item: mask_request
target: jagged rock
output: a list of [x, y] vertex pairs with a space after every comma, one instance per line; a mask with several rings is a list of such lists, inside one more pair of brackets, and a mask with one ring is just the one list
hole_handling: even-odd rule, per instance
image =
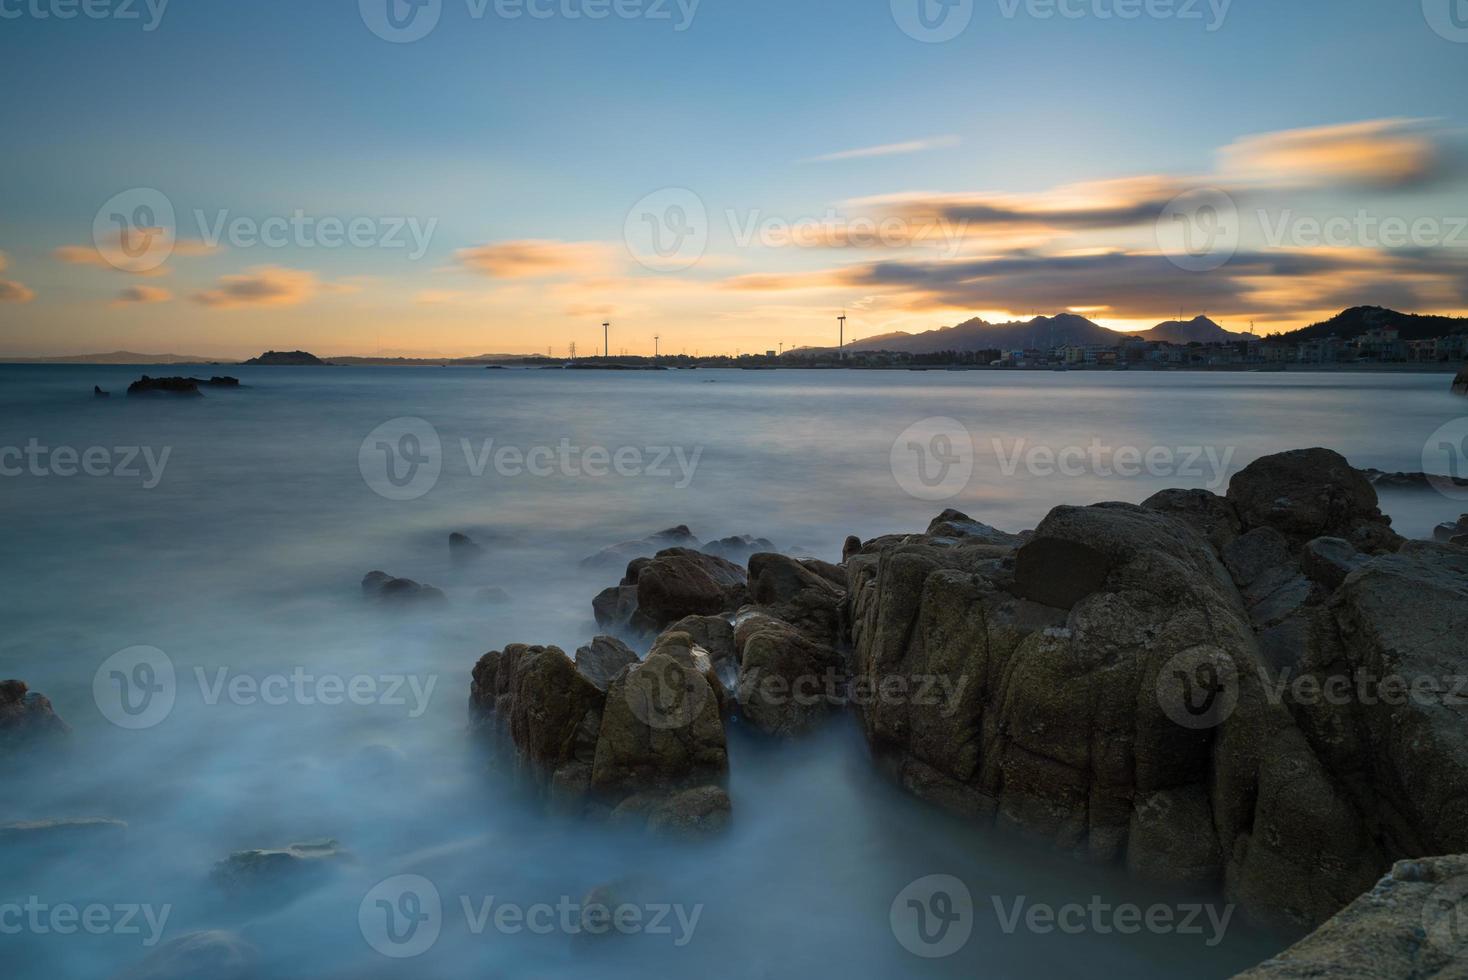
[[447, 598], [442, 591], [434, 587], [422, 584], [410, 579], [393, 577], [382, 571], [371, 571], [362, 579], [362, 589], [365, 596], [385, 605], [392, 605], [442, 602]]
[[842, 556], [842, 564], [846, 563], [849, 559], [857, 554], [862, 550], [863, 544], [860, 538], [854, 535], [850, 535], [846, 539], [843, 545]]
[[[685, 789], [720, 782], [728, 770], [720, 699], [708, 654], [694, 645], [687, 634], [664, 634], [643, 662], [632, 662], [615, 671], [604, 691], [558, 648], [515, 645], [485, 655], [475, 667], [469, 712], [476, 729], [497, 729], [502, 753], [514, 759], [516, 775], [557, 809], [569, 813], [601, 812], [623, 817], [633, 813], [646, 822], [664, 800]], [[608, 638], [600, 638], [591, 645], [602, 649], [599, 654], [586, 653], [602, 670], [631, 652]]]
[[450, 559], [457, 564], [465, 564], [473, 562], [483, 557], [484, 551], [482, 547], [465, 534], [455, 532], [450, 534], [449, 541]]
[[1161, 491], [1144, 501], [1141, 507], [1169, 514], [1190, 524], [1221, 553], [1242, 534], [1242, 523], [1234, 506], [1225, 498], [1204, 489], [1171, 489]]
[[1010, 563], [978, 547], [968, 551], [910, 537], [886, 543], [848, 562], [857, 686], [875, 687], [890, 678], [933, 677], [946, 696], [925, 704], [915, 696], [865, 702], [861, 721], [880, 765], [911, 791], [952, 811], [1053, 845], [1093, 861], [1122, 862], [1137, 876], [1165, 883], [1220, 887], [1258, 922], [1299, 928], [1322, 920], [1373, 879], [1385, 859], [1337, 781], [1316, 756], [1286, 707], [1266, 698], [1258, 646], [1240, 594], [1209, 543], [1189, 522], [1152, 508], [1105, 504], [1054, 509]]
[[1371, 559], [1360, 553], [1350, 542], [1337, 538], [1317, 538], [1306, 544], [1301, 553], [1301, 565], [1305, 575], [1328, 592], [1335, 592], [1352, 572], [1362, 567]]
[[127, 395], [131, 397], [146, 396], [169, 396], [202, 397], [202, 393], [198, 389], [198, 384], [194, 379], [181, 377], [154, 378], [144, 375], [139, 380], [132, 383], [127, 390]]
[[599, 626], [612, 629], [628, 629], [641, 633], [656, 633], [682, 618], [693, 615], [703, 616], [735, 612], [747, 599], [747, 575], [743, 568], [723, 559], [685, 548], [663, 550], [651, 558], [640, 558], [630, 562], [620, 586], [605, 590], [592, 601]]
[[845, 700], [849, 669], [834, 648], [814, 639], [794, 625], [755, 609], [742, 611], [735, 625], [735, 645], [741, 652], [737, 694], [742, 716], [767, 735], [788, 736], [806, 732]]
[[673, 791], [722, 781], [727, 772], [728, 758], [718, 696], [710, 681], [711, 665], [703, 666], [665, 645], [651, 651], [646, 659], [619, 674], [610, 685], [595, 750], [591, 786], [600, 794], [622, 796], [649, 790]]
[[578, 648], [575, 657], [575, 665], [579, 673], [590, 681], [601, 691], [606, 691], [612, 678], [623, 669], [639, 661], [637, 654], [621, 641], [610, 636], [598, 636], [588, 645]]
[[550, 797], [555, 804], [578, 804], [590, 789], [591, 772], [606, 694], [558, 648], [515, 644], [483, 656], [474, 668], [470, 699], [471, 721], [481, 727], [496, 726], [508, 737], [515, 764], [514, 773], [524, 784]]
[[580, 561], [580, 568], [591, 570], [612, 569], [625, 569], [628, 564], [638, 558], [649, 557], [660, 551], [672, 548], [698, 548], [700, 543], [686, 525], [678, 525], [636, 540], [623, 542], [611, 546]]
[[1372, 888], [1292, 948], [1237, 976], [1236, 980], [1323, 980], [1327, 978], [1410, 978], [1452, 980], [1468, 977], [1468, 934], [1462, 926], [1468, 911], [1468, 856], [1457, 855], [1400, 861]]
[[1284, 534], [1295, 547], [1321, 536], [1344, 538], [1368, 553], [1394, 552], [1403, 540], [1390, 529], [1390, 520], [1380, 513], [1376, 492], [1369, 481], [1340, 455], [1330, 450], [1317, 448], [1282, 453], [1261, 458], [1233, 477], [1226, 496], [1235, 506], [1246, 528], [1272, 527]]
[[258, 950], [235, 933], [221, 930], [211, 930], [186, 934], [161, 945], [136, 966], [118, 976], [118, 980], [246, 980], [257, 975]]
[[70, 728], [55, 712], [49, 700], [44, 695], [30, 691], [24, 682], [17, 680], [0, 681], [0, 749], [11, 749], [35, 745], [56, 743], [70, 732]]

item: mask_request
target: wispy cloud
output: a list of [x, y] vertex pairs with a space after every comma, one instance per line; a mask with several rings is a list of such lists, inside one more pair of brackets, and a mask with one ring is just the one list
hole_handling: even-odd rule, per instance
[[214, 289], [194, 294], [191, 298], [198, 304], [218, 309], [231, 309], [255, 306], [291, 306], [304, 302], [326, 288], [313, 272], [274, 266], [259, 266], [240, 274], [221, 277]]
[[139, 304], [151, 304], [167, 302], [173, 299], [173, 295], [169, 290], [157, 287], [147, 286], [132, 286], [122, 290], [113, 301], [111, 305], [116, 306], [125, 306]]
[[166, 265], [142, 259], [186, 258], [211, 255], [219, 251], [219, 247], [197, 240], [173, 241], [165, 228], [134, 229], [135, 234], [151, 236], [140, 257], [136, 249], [130, 252], [125, 248], [119, 231], [116, 241], [107, 241], [100, 247], [94, 244], [60, 246], [52, 251], [53, 257], [67, 264], [90, 266], [149, 277], [167, 276], [172, 270]]
[[932, 138], [887, 144], [847, 150], [810, 157], [799, 161], [804, 164], [841, 161], [911, 154], [960, 145], [960, 139], [955, 135], [945, 135]]
[[1441, 152], [1429, 120], [1405, 119], [1381, 119], [1341, 125], [1313, 127], [1253, 136], [1238, 140], [1222, 150], [1222, 176], [1244, 181], [1263, 181], [1276, 184], [1311, 184], [1322, 182], [1384, 186], [1409, 186], [1423, 183], [1434, 178]]
[[[0, 279], [0, 302], [28, 303], [35, 298], [35, 292], [22, 284], [12, 280]], [[0, 252], [0, 271], [7, 269], [10, 261], [4, 252]]]
[[571, 242], [552, 240], [518, 240], [486, 244], [459, 250], [454, 257], [463, 268], [495, 279], [525, 279], [577, 275], [604, 274], [612, 268], [617, 253], [612, 247], [600, 242]]

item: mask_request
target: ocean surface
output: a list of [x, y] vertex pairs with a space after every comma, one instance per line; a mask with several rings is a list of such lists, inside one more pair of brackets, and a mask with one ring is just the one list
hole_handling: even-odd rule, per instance
[[[0, 366], [0, 494], [4, 514], [0, 672], [46, 694], [74, 731], [68, 754], [33, 769], [7, 758], [0, 822], [91, 816], [127, 821], [125, 836], [0, 868], [0, 957], [7, 978], [117, 976], [191, 930], [231, 930], [258, 949], [270, 977], [870, 977], [1227, 976], [1279, 949], [1279, 940], [1232, 923], [1223, 933], [1014, 928], [1013, 908], [1184, 901], [941, 816], [879, 779], [849, 718], [801, 741], [773, 745], [731, 728], [732, 832], [708, 844], [669, 843], [545, 815], [487, 772], [465, 726], [470, 671], [480, 654], [516, 641], [576, 648], [596, 634], [590, 599], [619, 573], [579, 569], [579, 560], [605, 546], [680, 523], [704, 540], [750, 533], [793, 553], [838, 560], [843, 538], [922, 529], [945, 506], [1009, 531], [1033, 527], [1055, 504], [1142, 500], [1165, 486], [1224, 488], [1229, 475], [1264, 453], [1319, 445], [1341, 450], [1356, 466], [1421, 471], [1468, 408], [1441, 374], [1310, 374], [687, 371], [615, 373], [468, 369]], [[350, 855], [319, 887], [242, 904], [222, 897], [209, 872], [232, 851], [335, 838]], [[904, 888], [930, 874], [955, 876], [972, 892], [972, 937], [951, 956], [914, 956], [895, 925]], [[600, 936], [532, 928], [496, 910], [570, 906], [601, 886], [643, 911], [643, 926]], [[363, 601], [359, 581], [374, 568], [443, 588], [445, 606], [390, 614]], [[246, 386], [193, 399], [126, 399], [127, 383], [142, 374], [235, 374]], [[1401, 533], [1422, 537], [1468, 504], [1428, 490], [1383, 498]], [[129, 932], [118, 924], [125, 908], [169, 910], [160, 928]], [[106, 909], [111, 928], [67, 928], [56, 909]], [[450, 561], [448, 534], [468, 533], [486, 552], [475, 564]], [[402, 875], [430, 884], [439, 909], [402, 901]], [[372, 921], [385, 908], [407, 925], [386, 940]], [[143, 693], [119, 710], [118, 679]], [[493, 606], [475, 594], [502, 588], [512, 601]]]

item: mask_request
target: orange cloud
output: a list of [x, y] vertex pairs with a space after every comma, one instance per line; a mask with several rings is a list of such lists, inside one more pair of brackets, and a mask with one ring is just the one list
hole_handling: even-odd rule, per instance
[[324, 288], [330, 288], [323, 285], [312, 272], [273, 266], [258, 266], [244, 273], [222, 277], [214, 289], [194, 294], [191, 298], [198, 304], [218, 309], [232, 309], [253, 306], [288, 306], [300, 304], [311, 298]]
[[220, 248], [198, 240], [174, 241], [169, 230], [161, 228], [133, 229], [132, 234], [140, 237], [136, 244], [125, 243], [121, 232], [100, 247], [96, 245], [66, 245], [53, 250], [53, 257], [68, 264], [90, 266], [150, 277], [165, 276], [172, 271], [164, 264], [169, 258], [206, 256], [218, 252]]
[[117, 306], [123, 306], [135, 304], [150, 304], [167, 302], [173, 299], [173, 294], [165, 289], [148, 286], [133, 286], [122, 290], [110, 305]]
[[1421, 183], [1434, 175], [1440, 152], [1432, 134], [1425, 131], [1422, 119], [1384, 119], [1347, 124], [1298, 129], [1259, 135], [1238, 140], [1222, 151], [1223, 174], [1240, 180], [1298, 184], [1331, 181], [1353, 184], [1400, 186]]
[[16, 281], [0, 279], [0, 302], [28, 303], [36, 297], [35, 292], [24, 285]]
[[518, 240], [481, 245], [456, 251], [456, 259], [464, 268], [496, 279], [523, 279], [578, 275], [605, 274], [612, 265], [615, 252], [609, 245], [596, 242], [567, 242], [551, 240]]

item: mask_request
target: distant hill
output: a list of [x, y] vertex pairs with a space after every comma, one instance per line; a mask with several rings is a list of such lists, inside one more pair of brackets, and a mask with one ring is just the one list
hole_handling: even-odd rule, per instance
[[161, 365], [234, 363], [228, 359], [210, 358], [192, 355], [160, 354], [150, 354], [125, 351], [59, 356], [33, 357], [0, 357], [0, 361], [11, 363], [87, 364], [108, 365]]
[[283, 352], [269, 351], [255, 358], [242, 362], [247, 365], [264, 366], [326, 366], [326, 362], [307, 352], [301, 351]]
[[1191, 343], [1221, 343], [1253, 339], [1251, 334], [1230, 332], [1205, 316], [1199, 316], [1190, 321], [1165, 321], [1146, 331], [1137, 332], [1131, 335], [1152, 342], [1163, 342], [1181, 346]]
[[1064, 345], [1116, 345], [1124, 335], [1101, 326], [1077, 314], [1063, 313], [1052, 317], [1040, 316], [1030, 320], [995, 324], [976, 318], [954, 326], [915, 334], [900, 332], [870, 337], [846, 345], [847, 351], [888, 351], [921, 354], [951, 351], [1009, 350], [1030, 348], [1043, 349]]
[[1364, 306], [1348, 309], [1326, 321], [1276, 336], [1287, 341], [1304, 341], [1322, 339], [1333, 336], [1348, 340], [1360, 336], [1369, 330], [1378, 328], [1395, 329], [1404, 341], [1429, 339], [1450, 334], [1468, 332], [1468, 319], [1442, 316], [1406, 314], [1380, 307]]

